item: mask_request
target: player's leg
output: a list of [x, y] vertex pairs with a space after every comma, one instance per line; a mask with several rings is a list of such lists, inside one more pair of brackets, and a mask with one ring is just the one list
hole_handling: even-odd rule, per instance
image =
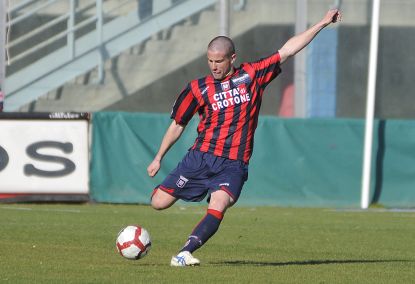
[[229, 195], [228, 193], [222, 190], [217, 190], [211, 194], [209, 205], [206, 214], [193, 230], [186, 243], [177, 256], [174, 256], [171, 261], [171, 266], [188, 266], [199, 265], [200, 261], [191, 254], [208, 241], [217, 231], [223, 218], [223, 215], [227, 208], [233, 205], [234, 201]]
[[[220, 225], [226, 210], [236, 202], [240, 194], [244, 183], [247, 179], [247, 165], [239, 161], [232, 161], [225, 159], [216, 157], [212, 159], [210, 171], [216, 172], [215, 176], [209, 179], [210, 188], [212, 188], [208, 208], [206, 214], [193, 230], [184, 246], [178, 255], [172, 259], [172, 265], [177, 262], [177, 259], [181, 260], [180, 257], [184, 257], [199, 264], [199, 260], [195, 259], [191, 254], [192, 253], [206, 243], [217, 231]], [[187, 259], [182, 262], [187, 263]], [[176, 265], [180, 267], [184, 265]]]
[[233, 199], [226, 192], [222, 190], [217, 190], [211, 194], [209, 205], [206, 214], [193, 230], [187, 241], [185, 245], [180, 251], [188, 251], [192, 253], [199, 248], [204, 244], [215, 234], [219, 227], [224, 215], [226, 209], [230, 207], [233, 203]]
[[151, 199], [151, 205], [154, 209], [159, 210], [167, 209], [168, 208], [174, 204], [177, 200], [177, 198], [159, 188], [156, 188], [153, 192]]

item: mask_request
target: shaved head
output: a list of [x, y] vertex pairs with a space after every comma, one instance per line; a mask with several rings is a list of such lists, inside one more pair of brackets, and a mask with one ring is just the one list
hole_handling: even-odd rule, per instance
[[208, 46], [207, 51], [207, 55], [208, 63], [211, 73], [216, 80], [221, 80], [230, 75], [233, 74], [234, 70], [233, 64], [236, 58], [235, 49], [233, 41], [229, 38], [225, 36], [218, 36], [211, 40]]
[[235, 54], [235, 47], [233, 41], [229, 38], [225, 36], [218, 36], [211, 40], [211, 41], [208, 46], [208, 50], [213, 51], [223, 52], [229, 57]]

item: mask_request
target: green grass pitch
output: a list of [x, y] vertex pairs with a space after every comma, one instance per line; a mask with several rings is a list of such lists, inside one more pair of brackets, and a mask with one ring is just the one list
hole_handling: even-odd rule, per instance
[[[382, 212], [373, 209], [367, 212], [342, 210], [262, 207], [235, 207], [228, 211], [217, 234], [202, 248], [193, 254], [202, 261], [201, 267], [174, 268], [169, 266], [170, 259], [184, 243], [188, 234], [205, 213], [205, 206], [176, 206], [164, 211], [156, 211], [147, 206], [96, 204], [1, 204], [0, 209], [0, 283], [415, 283], [415, 212], [408, 211]], [[124, 259], [116, 252], [115, 239], [120, 229], [128, 224], [140, 224], [150, 232], [153, 246], [148, 256], [140, 260], [134, 261]]]

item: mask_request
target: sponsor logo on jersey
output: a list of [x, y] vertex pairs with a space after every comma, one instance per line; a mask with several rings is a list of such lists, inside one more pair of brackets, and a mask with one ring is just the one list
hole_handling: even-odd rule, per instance
[[202, 96], [203, 95], [208, 91], [209, 87], [210, 86], [206, 86], [201, 92]]
[[245, 103], [251, 100], [250, 94], [247, 91], [246, 87], [244, 86], [238, 86], [240, 87], [233, 88], [227, 91], [224, 91], [219, 93], [215, 93], [213, 97], [214, 102], [211, 105], [214, 111], [218, 111], [218, 110], [226, 108], [230, 106], [237, 105], [244, 103]]
[[244, 84], [249, 84], [251, 80], [250, 81], [250, 77], [249, 74], [246, 73], [242, 75], [236, 77], [231, 80], [235, 85]]

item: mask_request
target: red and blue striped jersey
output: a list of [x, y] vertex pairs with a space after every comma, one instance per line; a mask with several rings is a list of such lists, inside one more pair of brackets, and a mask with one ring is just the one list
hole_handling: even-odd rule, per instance
[[197, 111], [200, 119], [197, 129], [198, 135], [192, 148], [204, 152], [234, 160], [240, 160], [248, 163], [252, 153], [254, 142], [254, 134], [257, 124], [264, 88], [281, 72], [280, 65], [280, 54], [276, 52], [270, 56], [251, 63], [244, 63], [232, 74], [221, 80], [217, 80], [211, 75], [191, 81], [179, 95], [172, 109], [171, 118], [181, 125], [186, 125]]

